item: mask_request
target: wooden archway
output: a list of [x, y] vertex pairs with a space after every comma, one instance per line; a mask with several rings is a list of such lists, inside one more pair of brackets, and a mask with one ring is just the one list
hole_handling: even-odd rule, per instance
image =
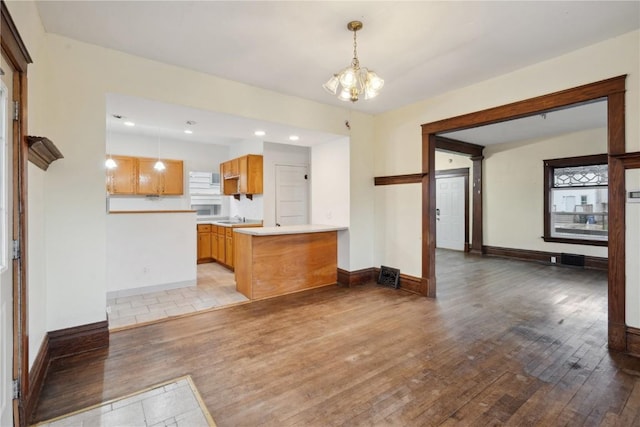
[[608, 300], [608, 342], [610, 350], [627, 351], [625, 314], [625, 166], [621, 156], [625, 154], [625, 87], [626, 75], [609, 79], [509, 104], [422, 125], [422, 283], [428, 297], [436, 297], [435, 256], [435, 231], [436, 227], [435, 210], [436, 195], [435, 186], [435, 164], [436, 134], [443, 132], [454, 131], [516, 119], [599, 99], [606, 99], [608, 111], [609, 201]]

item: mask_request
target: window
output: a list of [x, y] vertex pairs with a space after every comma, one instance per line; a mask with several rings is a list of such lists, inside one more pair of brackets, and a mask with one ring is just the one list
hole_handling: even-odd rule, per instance
[[544, 160], [545, 201], [544, 206], [544, 241], [555, 242], [606, 246], [608, 239], [608, 175], [607, 154], [548, 160]]

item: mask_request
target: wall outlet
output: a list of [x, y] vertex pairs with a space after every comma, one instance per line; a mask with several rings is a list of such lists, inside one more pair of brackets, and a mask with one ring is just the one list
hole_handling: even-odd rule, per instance
[[551, 263], [554, 263], [555, 265], [556, 261], [556, 257], [555, 256], [551, 256], [550, 259]]

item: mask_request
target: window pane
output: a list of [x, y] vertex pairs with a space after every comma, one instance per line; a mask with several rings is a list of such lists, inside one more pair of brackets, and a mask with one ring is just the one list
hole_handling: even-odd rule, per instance
[[608, 185], [608, 164], [602, 164], [600, 165], [554, 168], [553, 187], [572, 187], [585, 186]]
[[608, 188], [553, 188], [551, 192], [551, 237], [596, 240], [608, 241]]

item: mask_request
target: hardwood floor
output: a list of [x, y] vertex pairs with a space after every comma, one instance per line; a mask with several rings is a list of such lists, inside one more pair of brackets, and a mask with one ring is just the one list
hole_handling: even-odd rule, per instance
[[173, 377], [190, 374], [218, 426], [437, 425], [510, 425], [519, 426], [576, 425], [627, 426], [640, 425], [640, 360], [607, 351], [606, 273], [438, 251], [438, 299], [430, 299], [373, 284], [352, 288], [330, 287], [247, 304], [113, 333], [109, 349], [53, 361], [35, 414], [38, 421], [120, 396]]

